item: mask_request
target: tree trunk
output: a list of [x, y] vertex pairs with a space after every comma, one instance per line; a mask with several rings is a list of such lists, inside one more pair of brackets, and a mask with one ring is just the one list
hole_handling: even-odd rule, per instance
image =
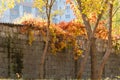
[[80, 66], [80, 70], [79, 70], [77, 75], [77, 79], [82, 79], [82, 76], [87, 62], [88, 56], [89, 58], [90, 46], [90, 41], [86, 41], [89, 42], [85, 45], [87, 45], [86, 48], [84, 57], [81, 62]]
[[97, 68], [96, 70], [97, 66], [97, 61], [96, 48], [95, 41], [97, 40], [93, 37], [92, 36], [91, 41], [90, 51], [91, 61], [91, 78], [92, 80], [96, 80], [97, 78]]
[[102, 64], [101, 62], [99, 69], [98, 67], [98, 80], [102, 80], [102, 75], [105, 64], [108, 59], [109, 56], [111, 51], [112, 50], [108, 49], [105, 54], [102, 60]]
[[41, 58], [40, 71], [40, 79], [43, 79], [44, 77], [43, 78], [44, 74], [44, 68], [45, 60], [47, 52], [48, 46], [48, 40], [45, 45], [44, 51], [42, 57]]
[[101, 80], [102, 79], [102, 75], [104, 67], [110, 55], [112, 47], [112, 35], [111, 37], [112, 29], [112, 16], [113, 4], [111, 3], [109, 3], [109, 24], [108, 22], [109, 26], [108, 41], [108, 47], [106, 52], [103, 58], [99, 68], [98, 71], [98, 80]]
[[46, 10], [47, 16], [47, 21], [48, 19], [47, 24], [48, 22], [46, 29], [46, 35], [45, 46], [42, 57], [41, 58], [40, 71], [40, 79], [44, 79], [44, 75], [45, 77], [44, 72], [45, 68], [44, 70], [45, 66], [44, 68], [45, 60], [46, 56], [49, 43], [49, 33], [50, 19], [50, 14], [51, 10], [50, 8], [48, 13]]
[[50, 20], [51, 16], [51, 12], [53, 4], [55, 1], [56, 0], [50, 0], [50, 3], [49, 0], [46, 1], [46, 7], [45, 5], [46, 9], [47, 23], [46, 31], [47, 29], [46, 34], [46, 39], [45, 43], [46, 41], [44, 51], [42, 57], [41, 58], [40, 71], [41, 71], [40, 74], [40, 79], [44, 79], [44, 75], [45, 77], [44, 72], [45, 68], [44, 70], [45, 66], [44, 67], [45, 63], [45, 60], [46, 56], [49, 43], [49, 27], [51, 23]]
[[45, 60], [47, 53], [48, 46], [49, 42], [49, 29], [50, 23], [48, 23], [47, 30], [47, 34], [45, 44], [45, 46], [42, 57], [41, 57], [40, 70], [40, 79], [43, 79], [44, 77], [44, 68]]

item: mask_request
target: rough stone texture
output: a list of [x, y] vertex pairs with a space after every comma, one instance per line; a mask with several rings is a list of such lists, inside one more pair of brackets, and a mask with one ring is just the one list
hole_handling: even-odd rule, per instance
[[[19, 26], [17, 27], [11, 27], [8, 25], [0, 24], [0, 78], [5, 78], [10, 77], [13, 78], [15, 77], [15, 73], [13, 71], [12, 66], [13, 62], [12, 58], [11, 58], [13, 54], [23, 54], [23, 59], [22, 57], [23, 64], [22, 73], [22, 77], [25, 78], [37, 79], [39, 78], [40, 70], [39, 72], [40, 66], [40, 62], [41, 56], [43, 52], [44, 44], [41, 39], [42, 38], [36, 37], [34, 38], [38, 39], [34, 41], [31, 46], [29, 45], [28, 44], [28, 39], [27, 35], [20, 34], [19, 30]], [[81, 60], [81, 57], [77, 62], [77, 64], [75, 64], [75, 62], [73, 58], [73, 55], [70, 50], [66, 50], [66, 51], [61, 52], [56, 55], [52, 55], [51, 53], [47, 53], [47, 55], [45, 63], [45, 67], [44, 71], [45, 71], [44, 75], [46, 79], [71, 79], [75, 78], [75, 75], [79, 69]], [[103, 76], [106, 77], [116, 78], [114, 77], [120, 75], [120, 67], [119, 69], [120, 63], [120, 57], [119, 53], [118, 55], [112, 53], [105, 67]], [[105, 46], [106, 48], [105, 42], [101, 40], [97, 40], [96, 45], [97, 43], [98, 56], [98, 60], [102, 60], [101, 59], [105, 51]], [[90, 56], [87, 63], [86, 69], [83, 76], [84, 80], [86, 77], [86, 79], [90, 77], [90, 65], [91, 67], [90, 60]], [[10, 60], [8, 55], [8, 54], [10, 54]], [[10, 76], [9, 76], [9, 72], [10, 72]], [[9, 67], [10, 64], [10, 69]], [[14, 24], [13, 26], [15, 26]], [[76, 71], [75, 69], [76, 67]]]

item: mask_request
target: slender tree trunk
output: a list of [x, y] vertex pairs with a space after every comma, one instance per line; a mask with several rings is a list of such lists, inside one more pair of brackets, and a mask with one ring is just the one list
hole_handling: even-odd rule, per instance
[[77, 75], [77, 79], [82, 79], [82, 76], [87, 62], [87, 60], [89, 56], [90, 48], [90, 43], [91, 45], [90, 41], [87, 41], [87, 45], [86, 43], [87, 47], [86, 45], [85, 55], [84, 56], [86, 57], [83, 58], [81, 62], [80, 69]]
[[101, 63], [99, 68], [98, 69], [98, 80], [102, 80], [102, 75], [105, 64], [108, 59], [109, 55], [110, 55], [110, 51], [112, 50], [108, 49], [105, 54], [103, 58], [102, 63]]
[[46, 38], [45, 47], [41, 58], [40, 69], [40, 79], [43, 79], [44, 77], [44, 68], [45, 60], [47, 53], [47, 51], [49, 43], [49, 31], [50, 21], [48, 21], [47, 32], [46, 36], [47, 34]]
[[97, 66], [97, 61], [96, 48], [95, 41], [97, 40], [93, 37], [92, 36], [91, 41], [90, 51], [91, 61], [91, 78], [92, 80], [96, 80], [97, 78], [97, 68], [96, 70]]
[[98, 80], [101, 80], [102, 79], [102, 75], [104, 67], [110, 55], [112, 47], [112, 39], [111, 35], [112, 31], [112, 16], [113, 4], [111, 3], [109, 3], [109, 24], [108, 22], [109, 26], [108, 41], [108, 47], [106, 52], [103, 58], [98, 70]]
[[46, 31], [47, 29], [46, 33], [46, 37], [45, 46], [42, 57], [41, 57], [40, 70], [40, 79], [44, 79], [44, 75], [45, 76], [44, 74], [44, 69], [45, 71], [44, 67], [45, 68], [44, 64], [45, 66], [45, 60], [47, 53], [49, 42], [49, 28], [51, 21], [50, 23], [51, 14], [51, 10], [53, 5], [55, 1], [56, 0], [46, 0], [46, 7], [45, 5], [46, 9], [47, 23]]

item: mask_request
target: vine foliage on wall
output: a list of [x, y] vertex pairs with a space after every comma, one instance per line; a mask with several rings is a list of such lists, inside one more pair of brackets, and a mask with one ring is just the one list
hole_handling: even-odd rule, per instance
[[[50, 37], [49, 42], [50, 52], [53, 52], [51, 53], [56, 54], [58, 52], [65, 50], [65, 48], [68, 48], [73, 47], [70, 49], [72, 49], [74, 56], [75, 59], [79, 59], [77, 58], [82, 55], [83, 51], [84, 50], [80, 47], [83, 45], [82, 41], [81, 41], [77, 38], [83, 36], [81, 37], [85, 37], [83, 38], [87, 39], [87, 33], [84, 25], [78, 20], [72, 20], [74, 21], [66, 22], [61, 22], [57, 24], [51, 23], [51, 24], [49, 28], [50, 33], [49, 35], [49, 39]], [[47, 22], [43, 21], [39, 21], [33, 18], [26, 20], [22, 22], [23, 26], [24, 24], [25, 26], [21, 28], [21, 33], [26, 34], [30, 35], [29, 36], [29, 44], [31, 45], [34, 40], [34, 36], [37, 35], [41, 35], [43, 39], [43, 41], [46, 41], [46, 30]], [[104, 20], [99, 23], [99, 26], [96, 31], [95, 36], [96, 38], [107, 39], [107, 34], [108, 32], [105, 26], [103, 25], [105, 25], [105, 21]], [[95, 14], [93, 14], [90, 19], [91, 20], [97, 19], [95, 17]]]

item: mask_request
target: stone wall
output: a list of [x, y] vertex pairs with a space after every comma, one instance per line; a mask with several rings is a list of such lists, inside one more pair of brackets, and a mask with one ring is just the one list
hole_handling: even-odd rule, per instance
[[[35, 37], [35, 40], [30, 47], [30, 45], [28, 45], [28, 36], [20, 33], [19, 28], [23, 26], [22, 25], [6, 24], [0, 24], [0, 78], [15, 78], [16, 76], [15, 72], [16, 73], [22, 71], [21, 73], [23, 78], [39, 79], [40, 69], [40, 62], [41, 56], [43, 52], [44, 44], [42, 41], [42, 39], [38, 36]], [[74, 78], [76, 74], [79, 69], [82, 56], [77, 62], [74, 61], [73, 56], [73, 55], [70, 50], [66, 50], [66, 51], [59, 53], [55, 54], [57, 55], [52, 55], [51, 53], [47, 53], [47, 55], [45, 63], [45, 67], [44, 72], [45, 70], [44, 77], [47, 79], [69, 79]], [[105, 77], [109, 77], [113, 78], [116, 76], [120, 75], [120, 67], [119, 69], [120, 63], [120, 55], [112, 54], [111, 54], [110, 58], [105, 67], [103, 76]], [[98, 58], [100, 60], [104, 53], [105, 49], [103, 48], [104, 46], [100, 44], [97, 45], [98, 55], [99, 55]], [[88, 60], [85, 72], [84, 73], [83, 78], [87, 78], [90, 77], [90, 60], [89, 60]], [[95, 43], [100, 43], [104, 44], [104, 42], [100, 40], [97, 40], [99, 41]], [[19, 60], [18, 55], [22, 57]], [[90, 59], [90, 57], [88, 58]]]

